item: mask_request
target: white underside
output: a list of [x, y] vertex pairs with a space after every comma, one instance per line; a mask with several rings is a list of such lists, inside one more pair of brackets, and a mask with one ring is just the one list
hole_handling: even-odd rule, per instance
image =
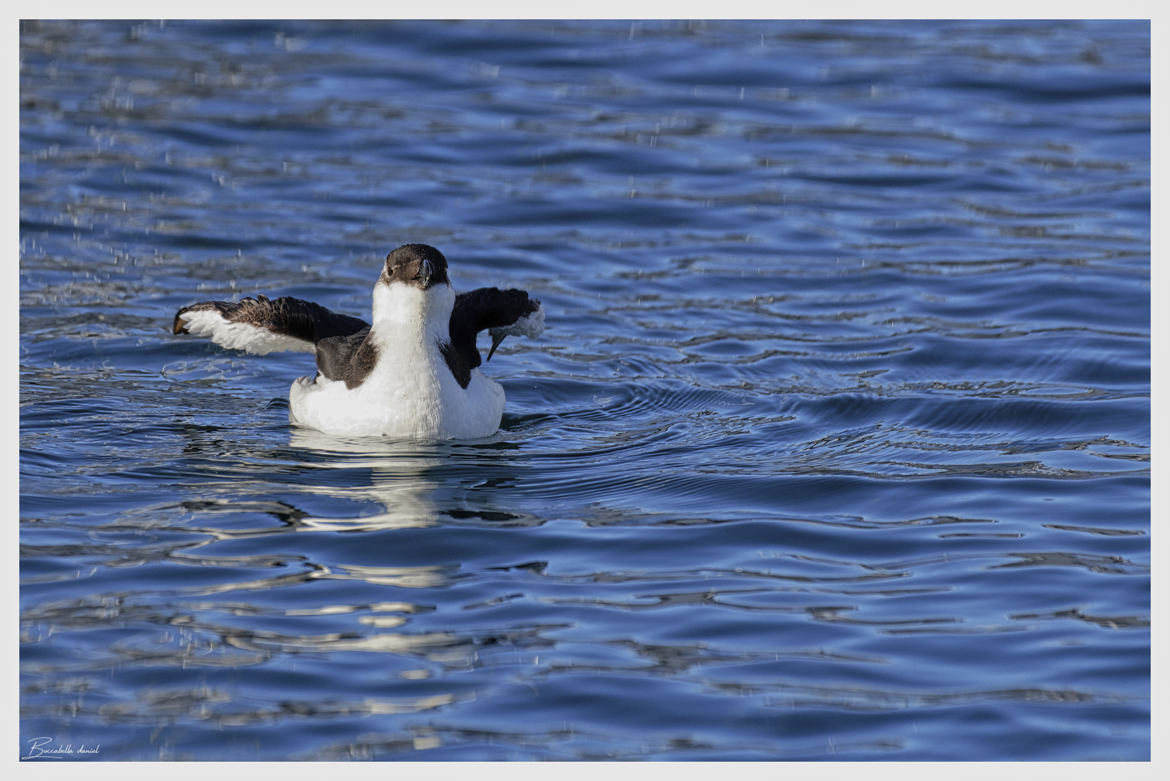
[[407, 368], [404, 364], [393, 361], [381, 361], [378, 368], [358, 387], [349, 390], [343, 381], [332, 381], [321, 375], [296, 379], [290, 389], [290, 422], [338, 436], [379, 436], [400, 439], [476, 439], [490, 436], [498, 430], [505, 402], [503, 387], [474, 369], [467, 389], [460, 387], [435, 348], [437, 360], [421, 372], [389, 370]]
[[362, 383], [351, 390], [343, 381], [331, 381], [323, 376], [299, 378], [290, 387], [290, 422], [338, 436], [378, 436], [399, 439], [476, 439], [490, 436], [498, 430], [505, 401], [503, 388], [474, 368], [467, 389], [460, 386], [440, 353], [439, 342], [446, 338], [454, 294], [448, 285], [429, 289], [426, 293], [403, 285], [375, 285], [372, 338], [378, 349], [378, 362]]

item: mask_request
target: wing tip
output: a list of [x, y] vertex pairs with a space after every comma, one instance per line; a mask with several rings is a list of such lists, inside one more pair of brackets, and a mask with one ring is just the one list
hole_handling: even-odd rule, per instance
[[528, 297], [528, 301], [534, 306], [530, 311], [508, 326], [488, 329], [493, 341], [487, 357], [489, 361], [505, 337], [514, 335], [535, 338], [540, 336], [545, 331], [545, 311], [539, 299]]
[[176, 335], [189, 333], [183, 315], [192, 307], [183, 307], [178, 310], [174, 317], [172, 328], [172, 333]]

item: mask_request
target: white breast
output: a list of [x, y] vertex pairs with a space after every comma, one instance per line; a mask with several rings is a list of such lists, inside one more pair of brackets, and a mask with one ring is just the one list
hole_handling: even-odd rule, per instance
[[358, 436], [380, 436], [398, 439], [477, 439], [493, 435], [499, 428], [505, 401], [503, 388], [474, 369], [467, 389], [459, 386], [444, 364], [442, 368], [450, 377], [450, 384], [440, 381], [437, 388], [424, 377], [415, 382], [406, 377], [387, 382], [368, 380], [357, 388], [348, 389], [343, 381], [304, 377], [294, 381], [290, 389], [290, 422], [335, 435]]
[[377, 365], [360, 385], [350, 390], [343, 381], [304, 377], [295, 381], [290, 388], [290, 421], [334, 435], [381, 436], [399, 439], [475, 439], [489, 436], [498, 430], [505, 401], [503, 388], [474, 369], [467, 389], [460, 386], [442, 356], [439, 345], [448, 338], [449, 320], [455, 296], [448, 285], [438, 286], [425, 292], [408, 286], [378, 284], [374, 291], [374, 323], [370, 335], [378, 349]]

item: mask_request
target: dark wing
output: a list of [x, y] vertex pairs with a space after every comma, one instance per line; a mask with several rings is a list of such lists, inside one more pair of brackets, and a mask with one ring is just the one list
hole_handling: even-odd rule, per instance
[[372, 342], [365, 342], [371, 327], [366, 326], [351, 334], [326, 337], [316, 343], [316, 359], [318, 370], [331, 380], [345, 380], [347, 387], [352, 388], [360, 384], [372, 369], [377, 357], [377, 351]]
[[540, 301], [529, 296], [526, 291], [515, 289], [481, 288], [457, 295], [450, 321], [450, 344], [443, 347], [444, 358], [462, 386], [466, 387], [470, 379], [470, 371], [482, 364], [476, 344], [476, 337], [481, 330], [490, 330], [493, 342], [488, 354], [488, 360], [502, 340], [509, 335], [537, 336], [543, 331], [544, 313]]
[[335, 313], [317, 304], [289, 297], [272, 300], [260, 295], [237, 302], [205, 301], [181, 308], [175, 315], [173, 329], [174, 334], [187, 333], [208, 337], [216, 344], [257, 354], [283, 350], [315, 352], [321, 342], [338, 337], [351, 337], [364, 329], [368, 333], [369, 325], [361, 319]]

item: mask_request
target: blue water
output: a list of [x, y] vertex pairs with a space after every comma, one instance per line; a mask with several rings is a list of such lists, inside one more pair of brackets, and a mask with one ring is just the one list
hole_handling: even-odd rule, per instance
[[[20, 321], [21, 757], [72, 746], [68, 759], [211, 759], [1136, 760], [1150, 757], [1150, 38], [1146, 22], [131, 23], [22, 23], [20, 38]], [[288, 384], [313, 370], [311, 355], [247, 356], [169, 332], [174, 310], [196, 300], [291, 295], [364, 317], [382, 257], [403, 242], [430, 242], [448, 255], [455, 287], [522, 286], [544, 301], [549, 327], [539, 340], [508, 339], [486, 369], [508, 392], [502, 431], [487, 442], [408, 444], [324, 437], [288, 425]]]

